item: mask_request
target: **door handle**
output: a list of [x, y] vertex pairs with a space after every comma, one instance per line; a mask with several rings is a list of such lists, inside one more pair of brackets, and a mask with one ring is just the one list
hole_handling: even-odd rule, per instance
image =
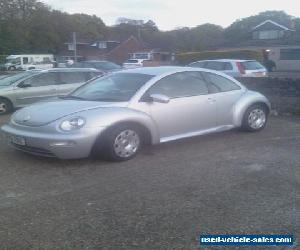
[[209, 98], [207, 99], [209, 103], [215, 103], [217, 101], [213, 98]]

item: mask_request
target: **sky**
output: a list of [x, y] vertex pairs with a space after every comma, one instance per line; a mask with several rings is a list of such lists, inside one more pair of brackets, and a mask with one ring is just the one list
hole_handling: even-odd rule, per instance
[[211, 23], [227, 27], [237, 19], [254, 15], [267, 10], [283, 10], [290, 15], [300, 17], [300, 0], [208, 0], [121, 0], [40, 0], [53, 8], [70, 13], [77, 13], [94, 14], [98, 16], [104, 21], [106, 25], [114, 25], [118, 17], [123, 17], [148, 21], [150, 19], [154, 21], [161, 30], [171, 30], [180, 27], [194, 27], [201, 24], [207, 23]]

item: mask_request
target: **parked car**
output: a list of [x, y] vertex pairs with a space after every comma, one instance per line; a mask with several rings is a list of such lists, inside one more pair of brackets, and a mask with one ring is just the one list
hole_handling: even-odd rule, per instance
[[51, 69], [47, 70], [32, 70], [23, 72], [0, 79], [0, 114], [5, 114], [11, 112], [13, 109], [18, 108], [49, 98], [67, 94], [87, 81], [102, 73], [94, 69]]
[[2, 127], [10, 142], [15, 148], [29, 153], [64, 159], [88, 157], [91, 153], [101, 154], [112, 160], [117, 161], [128, 160], [136, 155], [143, 144], [154, 144], [215, 132], [241, 127], [249, 131], [257, 131], [263, 129], [266, 124], [270, 108], [270, 104], [266, 97], [259, 93], [249, 90], [236, 80], [222, 73], [205, 69], [181, 67], [146, 67], [142, 68], [121, 71], [98, 78], [80, 87], [70, 94], [58, 100], [38, 103], [20, 110], [14, 113], [9, 124]]
[[269, 74], [267, 70], [263, 65], [258, 62], [254, 60], [247, 60], [225, 59], [221, 59], [219, 60], [207, 60], [194, 62], [189, 64], [188, 66], [191, 67], [196, 67], [209, 69], [213, 70], [220, 71], [228, 75], [235, 77], [265, 77]]
[[8, 70], [21, 70], [42, 69], [46, 69], [53, 68], [54, 58], [52, 54], [23, 54], [19, 55], [11, 55], [7, 57], [6, 56], [5, 69]]
[[123, 68], [127, 69], [131, 69], [141, 67], [143, 67], [143, 62], [146, 60], [144, 59], [129, 59], [123, 63]]
[[101, 71], [105, 73], [111, 72], [118, 71], [122, 69], [122, 67], [112, 62], [108, 61], [101, 61], [91, 60], [89, 61], [84, 61], [75, 63], [67, 67], [78, 68], [93, 68]]

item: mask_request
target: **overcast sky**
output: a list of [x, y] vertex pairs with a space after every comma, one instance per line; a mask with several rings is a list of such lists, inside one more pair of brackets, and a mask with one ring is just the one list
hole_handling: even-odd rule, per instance
[[70, 13], [79, 13], [94, 14], [98, 16], [108, 25], [113, 25], [118, 17], [125, 17], [134, 19], [153, 20], [161, 30], [170, 30], [176, 27], [184, 27], [182, 26], [193, 27], [205, 23], [214, 23], [226, 27], [237, 19], [257, 14], [260, 12], [268, 10], [283, 10], [291, 15], [300, 17], [300, 0], [210, 0], [41, 0], [52, 7]]

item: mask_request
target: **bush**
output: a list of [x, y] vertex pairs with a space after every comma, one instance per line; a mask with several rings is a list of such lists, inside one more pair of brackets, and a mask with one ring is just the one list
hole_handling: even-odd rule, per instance
[[5, 58], [6, 60], [7, 55], [0, 55], [0, 64], [6, 63], [5, 62]]
[[261, 52], [260, 51], [246, 50], [232, 50], [228, 51], [212, 51], [194, 52], [180, 53], [176, 55], [176, 59], [179, 64], [181, 65], [185, 65], [195, 61], [203, 60], [218, 59], [247, 59], [256, 60], [262, 62], [263, 60], [263, 56]]

